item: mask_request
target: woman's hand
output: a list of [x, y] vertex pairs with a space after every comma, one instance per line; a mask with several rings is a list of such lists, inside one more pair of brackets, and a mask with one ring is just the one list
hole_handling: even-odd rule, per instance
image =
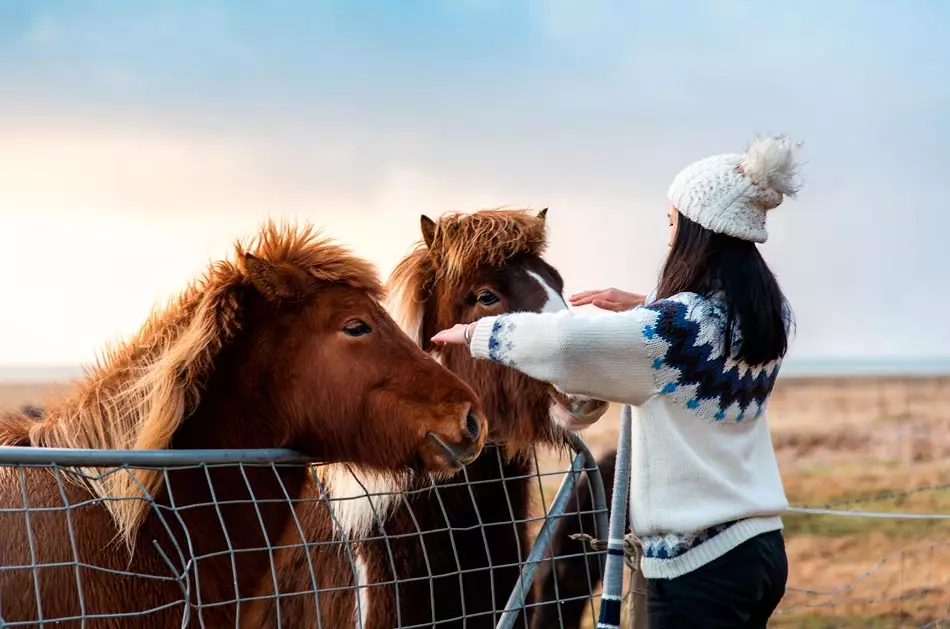
[[645, 303], [646, 296], [610, 288], [584, 291], [570, 296], [570, 304], [575, 307], [590, 304], [602, 309], [618, 312], [630, 310]]
[[439, 344], [455, 344], [466, 345], [470, 344], [471, 334], [474, 330], [468, 330], [475, 324], [456, 324], [451, 328], [441, 331], [431, 338], [432, 341]]

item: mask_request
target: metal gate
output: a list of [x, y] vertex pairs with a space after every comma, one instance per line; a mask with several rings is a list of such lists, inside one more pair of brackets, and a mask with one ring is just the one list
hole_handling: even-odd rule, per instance
[[[405, 491], [395, 492], [389, 485], [357, 477], [355, 484], [337, 479], [328, 490], [326, 466], [310, 462], [289, 450], [201, 450], [125, 451], [0, 447], [0, 489], [5, 488], [5, 504], [0, 505], [0, 535], [15, 539], [0, 556], [0, 626], [219, 626], [205, 617], [222, 612], [234, 626], [262, 626], [261, 607], [276, 606], [276, 618], [263, 626], [289, 627], [301, 619], [280, 611], [291, 595], [281, 592], [279, 581], [294, 569], [310, 578], [313, 587], [294, 594], [317, 612], [316, 627], [324, 616], [320, 601], [343, 600], [356, 625], [372, 622], [373, 588], [391, 588], [403, 617], [414, 607], [442, 605], [432, 573], [413, 579], [428, 579], [428, 596], [401, 601], [413, 580], [399, 577], [399, 560], [391, 550], [400, 543], [398, 535], [378, 532], [388, 527], [387, 510], [409, 507], [413, 491], [428, 492], [431, 504], [441, 504], [445, 486], [415, 478]], [[543, 512], [525, 521], [482, 523], [486, 510], [499, 505], [473, 505], [485, 551], [491, 562], [490, 527], [523, 526], [531, 529], [530, 551], [518, 553], [517, 576], [504, 604], [503, 593], [496, 593], [491, 609], [479, 611], [498, 628], [525, 627], [525, 612], [534, 606], [561, 602], [532, 600], [532, 585], [551, 548], [558, 518], [581, 516], [567, 511], [568, 502], [585, 474], [595, 509], [587, 515], [595, 524], [589, 535], [607, 540], [607, 506], [603, 483], [593, 457], [580, 437], [571, 436], [569, 466], [543, 470], [536, 453], [532, 479], [543, 497]], [[104, 533], [90, 522], [103, 523], [105, 510], [118, 508], [80, 486], [112, 474], [126, 474], [134, 479], [138, 470], [156, 470], [164, 477], [168, 495], [157, 502], [142, 489], [149, 515], [135, 544], [135, 552], [160, 558], [161, 570], [139, 570], [131, 552], [114, 536], [96, 553], [88, 537]], [[308, 541], [300, 504], [284, 481], [301, 468], [310, 471], [318, 494], [310, 502], [329, 513], [331, 535]], [[493, 590], [504, 566], [489, 565], [483, 576], [469, 579], [459, 562], [458, 573], [438, 576], [455, 578], [459, 589], [475, 582]], [[387, 550], [378, 556], [388, 561], [393, 573], [381, 585], [374, 581], [372, 555], [358, 555], [373, 543]], [[324, 570], [311, 559], [319, 551], [343, 564], [346, 583], [320, 584], [332, 570]], [[203, 513], [221, 523], [216, 542], [202, 550], [200, 539], [207, 530], [189, 530]], [[191, 489], [206, 482], [209, 500], [199, 503], [177, 502], [186, 483]], [[477, 614], [417, 626], [485, 626]], [[306, 563], [281, 564], [281, 560], [296, 544], [285, 541], [299, 535]], [[446, 513], [447, 532], [456, 561], [469, 549], [454, 546], [462, 527], [453, 528]], [[352, 525], [371, 512], [366, 532], [378, 525], [367, 538], [355, 538]], [[259, 498], [260, 486], [281, 486], [283, 500]], [[271, 526], [272, 515], [283, 508], [291, 514], [281, 532]], [[474, 502], [477, 491], [463, 471], [456, 478]], [[120, 583], [113, 595], [92, 592], [97, 582]], [[508, 487], [519, 479], [500, 479], [510, 513], [514, 512]], [[92, 557], [122, 557], [123, 565], [97, 565]], [[550, 503], [544, 495], [545, 483], [561, 480]], [[588, 549], [602, 571], [606, 552]], [[263, 561], [259, 576], [249, 574], [256, 557]], [[462, 592], [464, 600], [476, 600], [478, 592]], [[242, 537], [263, 540], [253, 548]], [[345, 496], [333, 495], [345, 483]], [[597, 593], [588, 593], [592, 610]], [[239, 584], [259, 583], [248, 591]], [[23, 503], [10, 505], [13, 494]], [[413, 521], [426, 516], [410, 513]], [[39, 487], [47, 487], [41, 501]]]

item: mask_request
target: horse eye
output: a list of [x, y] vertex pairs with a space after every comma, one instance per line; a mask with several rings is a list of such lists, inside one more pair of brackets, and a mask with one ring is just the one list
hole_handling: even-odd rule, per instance
[[476, 297], [478, 303], [484, 306], [490, 306], [495, 304], [499, 302], [500, 300], [495, 294], [487, 290], [483, 290], [478, 293]]
[[359, 337], [372, 332], [372, 328], [362, 320], [354, 319], [346, 323], [343, 328], [343, 332], [349, 336], [354, 337]]

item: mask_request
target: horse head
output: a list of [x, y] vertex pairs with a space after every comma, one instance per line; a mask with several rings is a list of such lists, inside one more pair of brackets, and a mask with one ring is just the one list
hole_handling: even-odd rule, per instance
[[[421, 468], [433, 472], [455, 472], [478, 456], [486, 437], [486, 423], [477, 398], [470, 387], [423, 352], [394, 322], [380, 303], [384, 292], [372, 265], [308, 230], [299, 233], [270, 225], [251, 248], [240, 248], [229, 303], [233, 306], [232, 337], [219, 353], [214, 371], [200, 397], [229, 425], [218, 432], [233, 435], [232, 447], [263, 445], [292, 448], [323, 462], [347, 462], [379, 469]], [[204, 411], [186, 434], [192, 447], [208, 429], [210, 414]]]
[[562, 296], [563, 281], [558, 271], [542, 258], [546, 243], [546, 209], [536, 214], [521, 210], [486, 210], [470, 214], [450, 213], [433, 220], [425, 216], [421, 218], [422, 239], [414, 251], [397, 266], [391, 279], [394, 296], [391, 307], [422, 348], [472, 385], [481, 397], [490, 418], [490, 439], [506, 442], [514, 451], [537, 442], [560, 444], [565, 430], [575, 430], [591, 424], [606, 413], [609, 403], [562, 392], [551, 385], [530, 378], [510, 368], [471, 358], [467, 348], [454, 346], [438, 347], [429, 340], [436, 332], [457, 323], [472, 322], [484, 316], [520, 311], [554, 312], [566, 309], [567, 305]]

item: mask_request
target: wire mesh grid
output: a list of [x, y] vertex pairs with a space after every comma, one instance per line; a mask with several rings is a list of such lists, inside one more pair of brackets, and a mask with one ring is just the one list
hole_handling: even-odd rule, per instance
[[[129, 452], [0, 447], [0, 626], [175, 627], [530, 627], [530, 617], [539, 607], [563, 603], [532, 588], [539, 565], [551, 565], [549, 546], [558, 517], [584, 517], [589, 534], [602, 538], [606, 527], [606, 506], [599, 472], [581, 439], [573, 438], [567, 467], [556, 457], [535, 451], [529, 473], [513, 474], [500, 447], [487, 447], [482, 456], [498, 464], [496, 478], [472, 478], [466, 469], [450, 479], [396, 475], [383, 482], [348, 468], [349, 477], [339, 476], [340, 466], [308, 463], [290, 450]], [[160, 470], [163, 490], [150, 497], [140, 482], [141, 498], [97, 497], [83, 485], [112, 474], [136, 475], [143, 470]], [[109, 513], [123, 500], [145, 501], [149, 508], [130, 548], [124, 544]], [[583, 474], [595, 508], [565, 515], [565, 507]], [[582, 550], [592, 567], [602, 566], [603, 551]], [[598, 600], [590, 586], [585, 596], [593, 614]], [[588, 584], [596, 583], [600, 574], [589, 574]]]

